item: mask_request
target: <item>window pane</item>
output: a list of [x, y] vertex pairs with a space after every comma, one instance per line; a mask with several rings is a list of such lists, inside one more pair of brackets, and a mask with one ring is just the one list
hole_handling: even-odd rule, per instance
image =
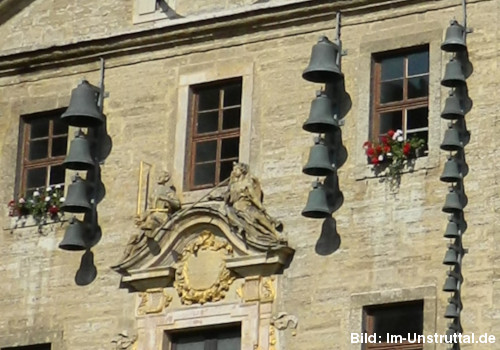
[[218, 141], [214, 140], [213, 141], [209, 141], [201, 142], [196, 143], [196, 150], [195, 161], [196, 163], [210, 161], [214, 161], [216, 158], [217, 146], [217, 142]]
[[67, 134], [68, 132], [68, 127], [65, 123], [61, 121], [59, 117], [58, 117], [53, 120], [53, 134], [56, 135], [60, 135]]
[[373, 317], [374, 319], [374, 326], [373, 333], [380, 334], [402, 335], [403, 337], [407, 337], [408, 333], [420, 335], [423, 330], [423, 312], [421, 304], [407, 306], [403, 305], [396, 307], [392, 307], [385, 309], [381, 309], [374, 311]]
[[234, 137], [236, 138], [230, 138], [224, 139], [222, 140], [221, 153], [221, 159], [224, 159], [238, 157], [239, 153], [239, 137]]
[[217, 88], [213, 88], [209, 89], [204, 89], [198, 92], [199, 95], [198, 110], [199, 111], [214, 109], [217, 109], [219, 106], [219, 89]]
[[228, 129], [239, 128], [240, 126], [240, 108], [238, 107], [239, 108], [234, 108], [228, 109], [223, 111], [223, 124], [222, 128], [225, 130]]
[[403, 98], [403, 80], [404, 79], [386, 82], [382, 82], [381, 85], [380, 99], [380, 103], [385, 103], [397, 101], [401, 101]]
[[423, 97], [428, 96], [428, 75], [424, 75], [426, 76], [421, 76], [408, 79], [408, 98], [412, 98]]
[[408, 55], [408, 76], [420, 74], [424, 74], [429, 72], [429, 55], [428, 50], [424, 52], [414, 53]]
[[55, 166], [51, 166], [49, 184], [51, 185], [60, 184], [64, 184], [65, 180], [65, 170], [63, 166], [62, 165], [59, 165]]
[[48, 140], [41, 140], [37, 141], [31, 141], [29, 147], [29, 160], [34, 160], [43, 159], [48, 157]]
[[45, 187], [46, 185], [47, 168], [43, 167], [44, 168], [38, 168], [27, 170], [27, 179], [26, 188], [28, 189], [30, 188]]
[[382, 81], [384, 81], [398, 78], [402, 78], [404, 74], [404, 57], [403, 56], [399, 57], [387, 58], [381, 61], [381, 75]]
[[228, 178], [230, 176], [233, 166], [233, 162], [238, 161], [236, 160], [230, 160], [232, 161], [227, 161], [221, 162], [220, 169], [219, 182], [221, 182]]
[[199, 335], [193, 334], [191, 335], [187, 334], [182, 336], [183, 337], [173, 341], [175, 345], [175, 350], [204, 350], [205, 343], [204, 338], [204, 337]]
[[232, 85], [225, 88], [224, 89], [224, 107], [229, 106], [241, 105], [241, 83], [237, 83], [239, 84]]
[[428, 127], [428, 109], [429, 108], [425, 107], [423, 108], [413, 109], [407, 111], [407, 130], [422, 128], [424, 128]]
[[58, 137], [53, 139], [52, 148], [52, 157], [61, 156], [66, 154], [67, 150], [67, 138], [65, 137]]
[[204, 185], [209, 184], [214, 185], [215, 183], [215, 163], [208, 163], [204, 164], [199, 164], [195, 165], [194, 184], [196, 186]]
[[216, 111], [212, 112], [199, 113], [198, 116], [197, 132], [198, 134], [217, 131], [218, 129], [218, 113], [219, 112]]
[[241, 348], [241, 342], [240, 337], [236, 337], [238, 338], [232, 338], [220, 339], [218, 342], [217, 346], [217, 350], [240, 350]]
[[43, 137], [47, 137], [48, 136], [49, 128], [49, 119], [45, 118], [37, 118], [29, 121], [30, 126], [31, 124], [30, 133], [30, 139]]
[[394, 111], [392, 112], [382, 113], [380, 116], [380, 127], [379, 134], [384, 134], [388, 132], [389, 130], [393, 130], [402, 129], [402, 111]]

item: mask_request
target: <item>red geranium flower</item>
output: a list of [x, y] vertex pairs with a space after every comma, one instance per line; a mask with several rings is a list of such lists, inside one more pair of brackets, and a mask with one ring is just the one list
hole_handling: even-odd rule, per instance
[[382, 144], [387, 145], [388, 143], [388, 138], [386, 136], [382, 136], [381, 139]]
[[363, 147], [364, 149], [368, 149], [372, 147], [372, 143], [370, 141], [366, 141], [365, 143], [364, 141]]
[[411, 151], [411, 147], [410, 142], [409, 144], [408, 142], [404, 144], [403, 149], [403, 153], [405, 156], [409, 155], [410, 151]]
[[372, 164], [376, 165], [379, 164], [380, 161], [379, 161], [378, 157], [373, 157], [371, 160]]
[[384, 151], [385, 153], [389, 153], [391, 151], [391, 147], [387, 145], [385, 146], [384, 147]]
[[53, 216], [58, 214], [59, 210], [59, 208], [57, 206], [53, 205], [48, 209], [49, 213]]
[[368, 148], [366, 151], [367, 156], [371, 157], [372, 156], [375, 154], [375, 150], [372, 148]]
[[395, 133], [394, 130], [389, 130], [387, 133], [387, 134], [391, 139]]
[[375, 150], [376, 150], [377, 154], [383, 153], [382, 152], [382, 146], [378, 145]]

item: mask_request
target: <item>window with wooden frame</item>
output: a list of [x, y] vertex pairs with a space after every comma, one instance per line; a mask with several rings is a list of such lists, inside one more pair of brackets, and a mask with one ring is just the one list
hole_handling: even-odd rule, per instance
[[[372, 116], [371, 125], [371, 139], [376, 140], [390, 130], [402, 130], [404, 139], [417, 137], [425, 140], [427, 144], [429, 124], [428, 120], [429, 86], [429, 52], [428, 45], [409, 49], [386, 53], [377, 54], [373, 56]], [[427, 145], [424, 149], [424, 154], [427, 154]]]
[[363, 333], [369, 335], [376, 335], [375, 339], [377, 343], [370, 343], [364, 344], [364, 350], [376, 349], [379, 350], [423, 350], [423, 343], [418, 342], [418, 336], [423, 334], [423, 300], [410, 302], [378, 305], [363, 308]]
[[191, 126], [188, 139], [189, 148], [186, 177], [189, 190], [194, 190], [213, 187], [228, 178], [232, 170], [233, 162], [238, 162], [239, 152], [241, 108], [242, 80], [240, 78], [231, 80], [191, 87], [191, 99], [190, 116]]
[[175, 333], [171, 335], [170, 348], [169, 350], [241, 350], [241, 325], [225, 328], [212, 328], [201, 330], [195, 330], [187, 332]]
[[22, 196], [29, 196], [38, 188], [45, 188], [52, 185], [59, 185], [64, 186], [65, 178], [65, 170], [62, 164], [65, 158], [67, 150], [68, 132], [68, 127], [65, 123], [61, 122], [60, 117], [64, 110], [56, 110], [22, 117], [20, 135], [21, 155], [18, 194]]

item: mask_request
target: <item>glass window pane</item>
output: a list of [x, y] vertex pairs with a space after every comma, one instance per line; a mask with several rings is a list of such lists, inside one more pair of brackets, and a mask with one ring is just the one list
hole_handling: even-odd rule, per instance
[[421, 304], [407, 306], [403, 305], [396, 307], [392, 307], [385, 309], [379, 309], [374, 312], [374, 327], [373, 332], [377, 334], [382, 334], [401, 335], [405, 337], [409, 334], [414, 334], [421, 335], [423, 331], [423, 312]]
[[195, 161], [196, 163], [209, 161], [213, 161], [216, 159], [217, 147], [217, 142], [218, 141], [214, 140], [213, 141], [209, 141], [201, 142], [196, 143], [196, 150]]
[[230, 138], [224, 139], [222, 140], [221, 151], [221, 159], [224, 159], [238, 157], [239, 153], [239, 137], [234, 137], [236, 138]]
[[215, 111], [214, 112], [210, 112], [200, 113], [198, 115], [197, 132], [198, 134], [217, 131], [218, 129], [218, 113], [219, 112]]
[[29, 145], [29, 160], [34, 160], [43, 159], [48, 157], [48, 141], [46, 138], [45, 140], [31, 141]]
[[241, 342], [240, 337], [236, 337], [238, 338], [227, 338], [218, 340], [217, 346], [217, 350], [240, 350], [241, 348]]
[[407, 111], [407, 130], [422, 128], [424, 128], [428, 127], [428, 109], [429, 108], [425, 107], [424, 108], [412, 109]]
[[394, 130], [402, 129], [402, 112], [400, 109], [399, 111], [395, 111], [391, 112], [383, 113], [380, 116], [380, 127], [379, 134], [384, 134], [388, 132], [390, 130]]
[[60, 135], [67, 134], [68, 132], [68, 127], [64, 122], [63, 123], [59, 117], [53, 120], [53, 134], [56, 135]]
[[58, 165], [56, 166], [51, 166], [50, 172], [49, 185], [64, 184], [65, 180], [65, 170], [63, 166], [62, 165]]
[[221, 182], [228, 178], [230, 175], [232, 171], [233, 167], [233, 162], [237, 162], [237, 160], [232, 160], [228, 161], [222, 161], [220, 167], [219, 182]]
[[224, 107], [229, 106], [241, 105], [241, 83], [237, 84], [231, 85], [225, 88], [224, 89]]
[[29, 125], [30, 123], [30, 139], [43, 137], [47, 137], [48, 136], [49, 128], [49, 119], [45, 118], [38, 118], [30, 120]]
[[228, 129], [239, 128], [240, 126], [240, 108], [238, 107], [239, 108], [234, 108], [228, 109], [223, 111], [223, 124], [222, 129], [226, 130]]
[[404, 57], [402, 56], [400, 57], [395, 57], [383, 59], [381, 62], [381, 75], [382, 81], [390, 80], [393, 79], [402, 78], [404, 74]]
[[205, 185], [209, 184], [210, 185], [214, 185], [215, 183], [215, 163], [206, 163], [204, 164], [199, 164], [195, 165], [194, 184], [196, 186]]
[[46, 185], [47, 168], [43, 167], [44, 168], [39, 168], [31, 169], [27, 170], [27, 177], [26, 188], [30, 188], [45, 187]]
[[193, 334], [186, 334], [173, 341], [175, 345], [175, 349], [178, 350], [204, 350], [205, 343], [204, 338], [204, 337], [199, 335]]
[[66, 154], [67, 152], [67, 138], [65, 137], [58, 137], [53, 139], [52, 146], [52, 157], [61, 156]]
[[408, 76], [420, 74], [424, 74], [429, 72], [429, 54], [428, 50], [423, 52], [408, 54]]
[[403, 80], [404, 79], [386, 82], [382, 82], [381, 84], [380, 99], [380, 103], [385, 103], [397, 101], [401, 101], [403, 98]]
[[198, 107], [198, 111], [208, 110], [213, 109], [217, 109], [219, 106], [219, 89], [217, 88], [212, 88], [210, 89], [204, 89], [199, 91], [198, 96], [199, 94]]
[[423, 75], [425, 76], [421, 76], [408, 79], [408, 98], [412, 98], [423, 97], [428, 96], [428, 75]]

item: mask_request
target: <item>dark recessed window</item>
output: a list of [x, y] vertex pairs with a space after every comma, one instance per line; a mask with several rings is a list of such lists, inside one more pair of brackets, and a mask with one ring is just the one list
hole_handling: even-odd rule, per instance
[[27, 116], [22, 117], [21, 134], [21, 138], [20, 143], [22, 147], [22, 152], [20, 164], [20, 181], [19, 194], [28, 196], [38, 188], [43, 188], [52, 185], [64, 185], [65, 175], [65, 171], [62, 165], [66, 155], [67, 150], [68, 132], [68, 126], [59, 119], [63, 111], [58, 110], [35, 115]]
[[189, 155], [187, 175], [188, 189], [192, 190], [213, 187], [228, 178], [231, 172], [233, 162], [237, 162], [239, 158], [242, 83], [241, 79], [226, 81], [191, 87], [191, 126], [189, 136]]
[[377, 343], [368, 343], [364, 345], [364, 349], [388, 349], [421, 350], [424, 345], [419, 341], [418, 336], [423, 334], [423, 300], [418, 301], [392, 304], [387, 304], [365, 307], [363, 311], [363, 333], [370, 335], [376, 335], [376, 339]]
[[[371, 132], [372, 139], [376, 140], [390, 130], [402, 129], [405, 139], [416, 137], [424, 139], [427, 145], [428, 136], [429, 67], [429, 51], [427, 46], [408, 50], [374, 55], [373, 78], [373, 84]], [[427, 146], [424, 149], [427, 154]]]
[[239, 325], [228, 328], [214, 328], [199, 330], [193, 330], [185, 332], [175, 333], [171, 335], [171, 350], [241, 350], [241, 326]]
[[45, 343], [47, 344], [39, 344], [33, 345], [19, 346], [13, 347], [1, 348], [1, 350], [51, 350], [51, 344], [49, 343]]

